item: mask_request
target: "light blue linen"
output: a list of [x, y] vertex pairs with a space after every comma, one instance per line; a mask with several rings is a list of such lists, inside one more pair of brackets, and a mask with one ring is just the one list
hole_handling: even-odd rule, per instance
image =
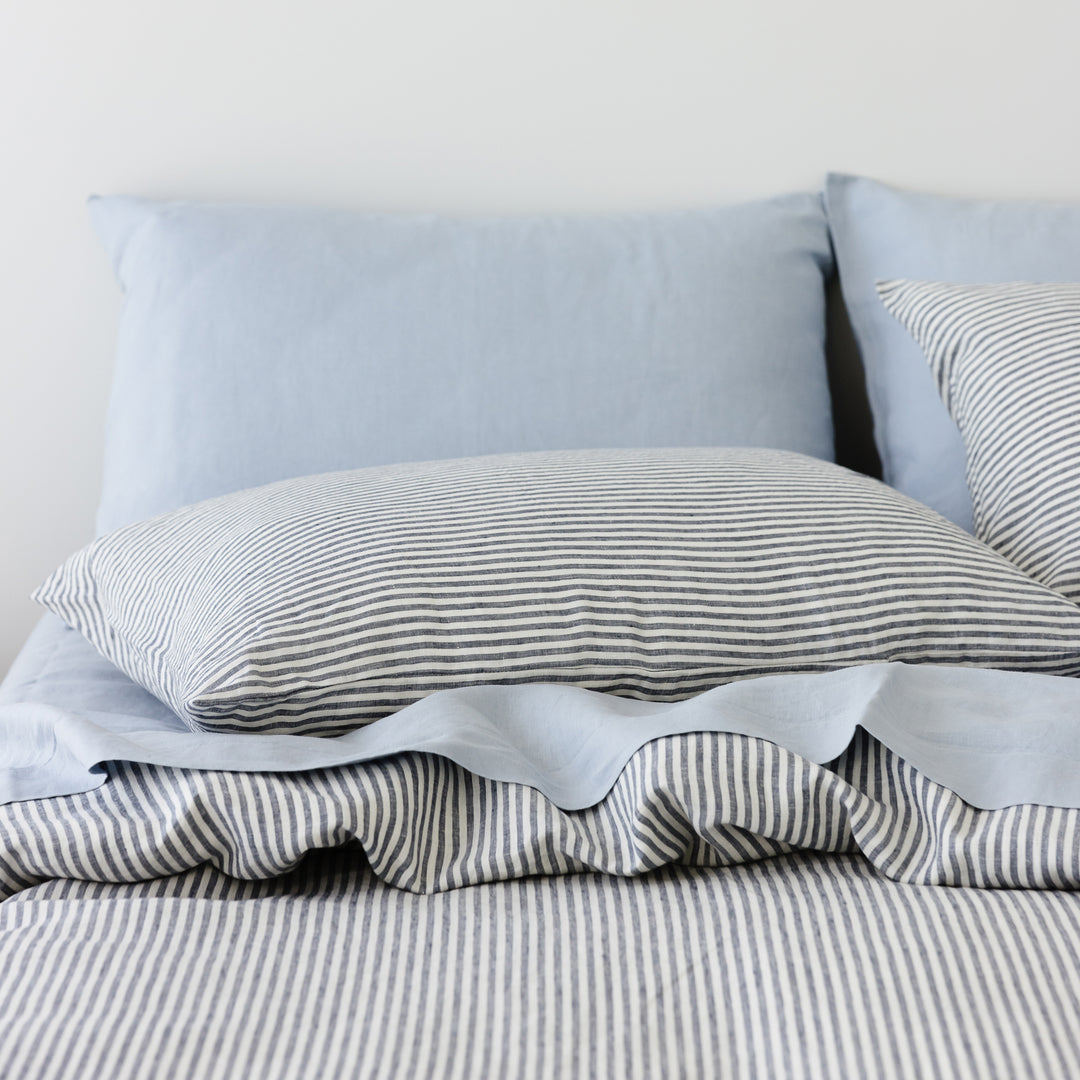
[[607, 793], [632, 754], [653, 738], [692, 731], [723, 731], [768, 739], [819, 764], [835, 759], [846, 748], [859, 725], [928, 776], [976, 806], [991, 809], [1023, 802], [1080, 808], [1080, 680], [970, 668], [892, 664], [865, 665], [818, 675], [782, 675], [728, 684], [678, 704], [646, 703], [553, 684], [453, 689], [434, 694], [385, 719], [340, 737], [197, 734], [100, 656], [79, 635], [48, 615], [35, 631], [0, 691], [0, 803], [90, 790], [105, 781], [102, 761], [131, 760], [178, 767], [233, 771], [295, 771], [368, 760], [407, 749], [441, 754], [481, 776], [532, 785], [565, 810], [594, 805]]
[[972, 509], [965, 476], [965, 451], [959, 432], [940, 399], [923, 353], [905, 329], [885, 310], [876, 293], [876, 281], [901, 278], [968, 283], [1080, 281], [1080, 204], [959, 199], [901, 191], [865, 178], [832, 173], [825, 182], [826, 203], [842, 291], [863, 362], [885, 481], [972, 531]]
[[824, 354], [824, 282], [832, 262], [821, 196], [803, 193], [729, 208], [639, 215], [545, 216], [464, 219], [105, 198], [90, 201], [93, 219], [126, 294], [107, 429], [99, 532], [217, 495], [295, 476], [373, 465], [528, 450], [721, 445], [768, 446], [832, 460], [832, 428]]

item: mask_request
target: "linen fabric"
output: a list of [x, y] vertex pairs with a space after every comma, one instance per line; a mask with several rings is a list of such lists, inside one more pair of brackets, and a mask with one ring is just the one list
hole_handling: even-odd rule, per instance
[[803, 455], [768, 450], [674, 449], [525, 454], [376, 468], [285, 481], [212, 500], [107, 534], [69, 559], [34, 595], [197, 731], [333, 734], [373, 721], [441, 689], [481, 684], [560, 683], [655, 701], [678, 701], [730, 680], [782, 672], [810, 672], [875, 661], [951, 663], [1065, 674], [1080, 673], [1080, 610], [938, 516], [872, 479]]
[[288, 477], [381, 464], [503, 452], [613, 446], [722, 445], [775, 446], [832, 459], [832, 430], [824, 354], [824, 280], [833, 266], [821, 198], [806, 193], [727, 208], [673, 213], [457, 219], [426, 215], [376, 215], [345, 211], [152, 201], [120, 196], [91, 200], [92, 216], [126, 294], [107, 427], [99, 533], [207, 498]]
[[832, 173], [825, 182], [826, 207], [842, 292], [864, 367], [884, 480], [972, 531], [972, 505], [966, 482], [964, 441], [942, 403], [918, 346], [883, 308], [876, 293], [876, 281], [894, 279], [999, 283], [1017, 281], [1046, 282], [1080, 280], [1080, 204], [960, 199], [904, 191], [861, 177]]
[[813, 674], [785, 674], [731, 682], [681, 702], [652, 703], [550, 683], [503, 686], [465, 686], [432, 694], [388, 717], [332, 739], [303, 735], [260, 735], [192, 732], [173, 712], [130, 679], [54, 615], [46, 613], [0, 688], [0, 802], [36, 800], [90, 791], [109, 781], [105, 763], [126, 761], [190, 771], [291, 774], [358, 764], [415, 752], [440, 756], [482, 778], [529, 786], [564, 811], [594, 806], [608, 794], [632, 757], [647, 743], [673, 735], [703, 732], [731, 733], [768, 741], [820, 765], [840, 757], [861, 728], [926, 776], [973, 806], [991, 810], [1024, 803], [1080, 809], [1080, 680], [1040, 674], [936, 664], [873, 663]]
[[1037, 580], [1080, 603], [1080, 284], [1036, 285], [1032, 284], [972, 285], [891, 280], [877, 286], [885, 307], [908, 329], [926, 354], [944, 402], [960, 428], [967, 450], [967, 474], [973, 500], [977, 535]]
[[0, 1040], [12, 1075], [57, 1080], [79, 1073], [125, 1080], [194, 1076], [223, 1080], [246, 1074], [273, 1080], [312, 1076], [523, 1078], [711, 1076], [718, 1067], [732, 1080], [800, 1076], [989, 1080], [994, 1077], [1072, 1077], [1080, 1073], [1080, 972], [1080, 906], [1074, 892], [941, 888], [888, 881], [859, 854], [792, 853], [722, 870], [674, 867], [633, 879], [590, 873], [524, 879], [421, 897], [381, 883], [353, 848], [315, 855], [290, 876], [265, 882], [240, 882], [209, 866], [147, 883], [120, 885], [64, 880], [40, 885], [0, 904], [6, 963], [0, 966]]
[[635, 753], [600, 802], [580, 810], [565, 812], [532, 786], [486, 779], [434, 754], [404, 753], [372, 762], [293, 774], [215, 772], [116, 762], [109, 764], [110, 782], [91, 793], [11, 804], [0, 809], [0, 900], [57, 877], [117, 882], [151, 880], [210, 864], [246, 881], [286, 874], [311, 852], [355, 841], [379, 879], [398, 888], [425, 894], [532, 876], [597, 871], [624, 877], [645, 874], [673, 864], [729, 867], [798, 850], [863, 853], [883, 875], [908, 884], [1080, 890], [1080, 809], [1030, 805], [980, 811], [931, 780], [872, 737], [860, 732], [838, 760], [818, 765], [767, 740], [728, 733], [695, 732], [652, 740]]

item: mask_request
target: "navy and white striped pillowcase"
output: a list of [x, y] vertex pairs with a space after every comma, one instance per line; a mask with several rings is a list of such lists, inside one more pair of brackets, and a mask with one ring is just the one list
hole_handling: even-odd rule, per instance
[[1072, 675], [1080, 673], [1080, 612], [930, 510], [869, 478], [790, 452], [731, 449], [545, 452], [376, 468], [291, 480], [219, 498], [108, 534], [73, 556], [35, 595], [144, 687], [157, 695], [198, 730], [331, 734], [377, 719], [441, 688], [478, 683], [560, 682], [650, 700], [681, 700], [731, 679], [883, 661], [954, 663]]
[[878, 283], [878, 291], [887, 309], [907, 328], [925, 352], [945, 402], [962, 433], [967, 451], [967, 472], [974, 508], [976, 534], [1031, 576], [1073, 600], [1080, 603], [1080, 284], [1039, 284], [1021, 283], [972, 285], [897, 280]]

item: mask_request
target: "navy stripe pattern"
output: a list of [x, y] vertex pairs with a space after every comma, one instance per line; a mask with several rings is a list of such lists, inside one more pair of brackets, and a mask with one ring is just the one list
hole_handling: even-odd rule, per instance
[[891, 280], [878, 285], [883, 302], [916, 339], [926, 354], [943, 398], [963, 434], [968, 457], [967, 474], [973, 502], [977, 535], [1032, 576], [1073, 600], [1080, 601], [1080, 284], [1033, 284], [963, 285]]
[[153, 885], [40, 887], [0, 906], [1, 1074], [22, 1080], [161, 1080], [167, 1078], [294, 1080], [301, 1078], [618, 1078], [649, 1080], [666, 1077], [977, 1080], [1023, 1077], [1066, 1080], [1080, 1076], [1080, 900], [1072, 893], [929, 888], [886, 881], [859, 855], [792, 854], [723, 870], [669, 868], [636, 880], [593, 874], [535, 878], [420, 897], [385, 886], [348, 850], [307, 863], [280, 882], [245, 885], [204, 868]]
[[560, 682], [651, 700], [681, 700], [728, 680], [784, 671], [814, 671], [873, 661], [956, 663], [1067, 674], [1080, 674], [1080, 612], [933, 512], [868, 478], [814, 459], [780, 451], [685, 449], [525, 454], [368, 469], [286, 481], [201, 504], [108, 534], [72, 558], [43, 585], [36, 596], [196, 729], [331, 734], [376, 719], [438, 689], [472, 683]]
[[885, 876], [908, 883], [1007, 888], [1080, 889], [1080, 810], [1028, 805], [990, 811], [976, 809], [911, 767], [875, 739], [861, 732], [841, 759], [829, 766], [817, 765], [768, 741], [733, 734], [701, 733], [664, 737], [637, 751], [604, 801], [584, 811], [564, 812], [531, 787], [481, 778], [438, 756], [415, 752], [371, 763], [296, 774], [206, 772], [113, 762], [110, 782], [90, 793], [0, 806], [0, 895], [8, 896], [53, 878], [123, 883], [154, 879], [210, 864], [238, 879], [261, 880], [288, 873], [311, 851], [355, 843], [383, 882], [417, 893], [431, 893], [539, 874], [554, 875], [592, 870], [632, 877], [673, 864], [707, 867], [732, 866], [800, 849], [824, 852], [860, 852]]

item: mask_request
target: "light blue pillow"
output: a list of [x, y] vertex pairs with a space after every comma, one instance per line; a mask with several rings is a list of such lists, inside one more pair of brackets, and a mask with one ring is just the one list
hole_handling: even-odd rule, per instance
[[92, 215], [126, 295], [108, 424], [99, 532], [223, 493], [299, 475], [387, 463], [539, 449], [709, 445], [772, 446], [832, 459], [832, 433], [824, 357], [824, 281], [832, 266], [822, 200], [808, 193], [722, 209], [662, 214], [459, 219], [111, 198], [92, 199]]
[[971, 200], [904, 192], [869, 179], [833, 174], [826, 180], [826, 203], [842, 290], [864, 366], [885, 481], [969, 529], [973, 529], [971, 501], [965, 477], [965, 450], [958, 430], [944, 406], [921, 348], [883, 306], [876, 292], [876, 281], [899, 278], [974, 283], [1080, 281], [1080, 204]]

